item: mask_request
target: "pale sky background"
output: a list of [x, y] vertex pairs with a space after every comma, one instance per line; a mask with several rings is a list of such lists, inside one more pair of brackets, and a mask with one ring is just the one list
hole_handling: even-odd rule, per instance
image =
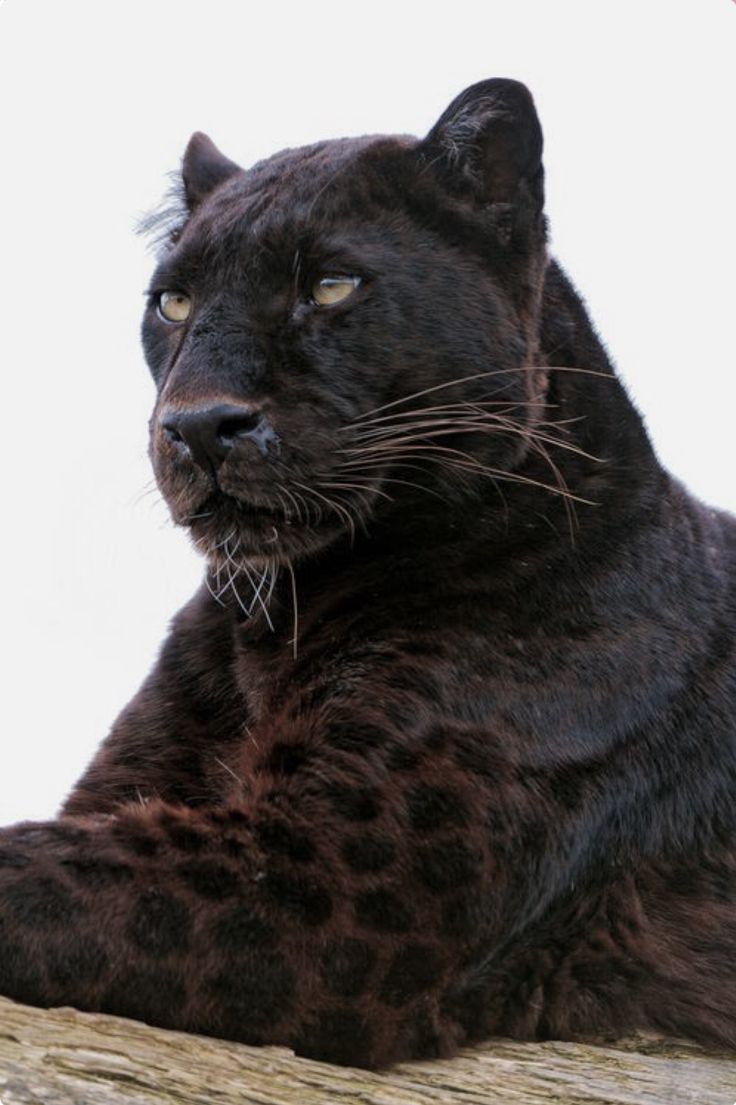
[[142, 293], [153, 264], [133, 225], [159, 199], [193, 129], [205, 129], [230, 157], [246, 165], [284, 146], [364, 132], [426, 132], [452, 98], [473, 81], [492, 76], [512, 76], [530, 85], [544, 126], [553, 248], [587, 298], [591, 312], [647, 422], [663, 461], [704, 499], [736, 511], [734, 418], [736, 406], [734, 338], [736, 6], [732, 0], [505, 0], [367, 4], [165, 0], [5, 0], [0, 9], [0, 259], [3, 517], [1, 551], [3, 716], [0, 743], [0, 822], [50, 816], [150, 667], [170, 617], [199, 584], [201, 564], [154, 494], [141, 497], [150, 481], [145, 428], [154, 393], [137, 342]]

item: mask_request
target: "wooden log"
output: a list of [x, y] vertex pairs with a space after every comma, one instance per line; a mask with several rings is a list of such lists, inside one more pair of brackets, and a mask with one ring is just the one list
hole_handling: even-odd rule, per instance
[[604, 1046], [555, 1042], [528, 1044], [500, 1040], [463, 1053], [454, 1060], [406, 1063], [377, 1074], [300, 1059], [284, 1048], [257, 1048], [159, 1029], [115, 1017], [85, 1014], [70, 1009], [38, 1010], [0, 999], [0, 1102], [4, 1105], [323, 1105], [334, 1101], [346, 1105], [591, 1105], [736, 1105], [736, 1057], [705, 1052], [686, 1043], [643, 1038]]

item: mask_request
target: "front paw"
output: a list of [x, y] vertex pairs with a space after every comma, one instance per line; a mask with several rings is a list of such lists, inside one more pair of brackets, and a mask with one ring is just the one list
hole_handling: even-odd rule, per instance
[[[63, 978], [59, 977], [59, 966], [63, 957], [64, 935], [79, 909], [74, 893], [65, 880], [62, 865], [64, 860], [63, 849], [68, 847], [68, 842], [59, 838], [55, 823], [26, 822], [0, 830], [0, 995], [32, 1004], [46, 1004], [63, 998]], [[49, 963], [54, 963], [54, 970], [49, 970]]]

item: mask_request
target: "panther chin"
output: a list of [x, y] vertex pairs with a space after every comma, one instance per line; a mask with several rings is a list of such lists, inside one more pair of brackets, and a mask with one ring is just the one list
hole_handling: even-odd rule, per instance
[[291, 563], [313, 553], [335, 540], [349, 529], [344, 519], [327, 513], [306, 515], [302, 512], [287, 511], [283, 505], [253, 503], [218, 491], [206, 499], [184, 523], [189, 529], [192, 541], [214, 572], [226, 572], [244, 567], [257, 569]]

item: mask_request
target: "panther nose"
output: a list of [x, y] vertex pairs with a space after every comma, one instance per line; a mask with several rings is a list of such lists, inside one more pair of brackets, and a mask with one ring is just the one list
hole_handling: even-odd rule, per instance
[[277, 440], [275, 432], [259, 406], [249, 403], [237, 404], [220, 404], [208, 407], [183, 410], [165, 410], [161, 413], [159, 421], [166, 439], [189, 453], [198, 466], [207, 470], [217, 470], [235, 444], [242, 439], [251, 439], [257, 444], [263, 455], [267, 454], [269, 442]]

